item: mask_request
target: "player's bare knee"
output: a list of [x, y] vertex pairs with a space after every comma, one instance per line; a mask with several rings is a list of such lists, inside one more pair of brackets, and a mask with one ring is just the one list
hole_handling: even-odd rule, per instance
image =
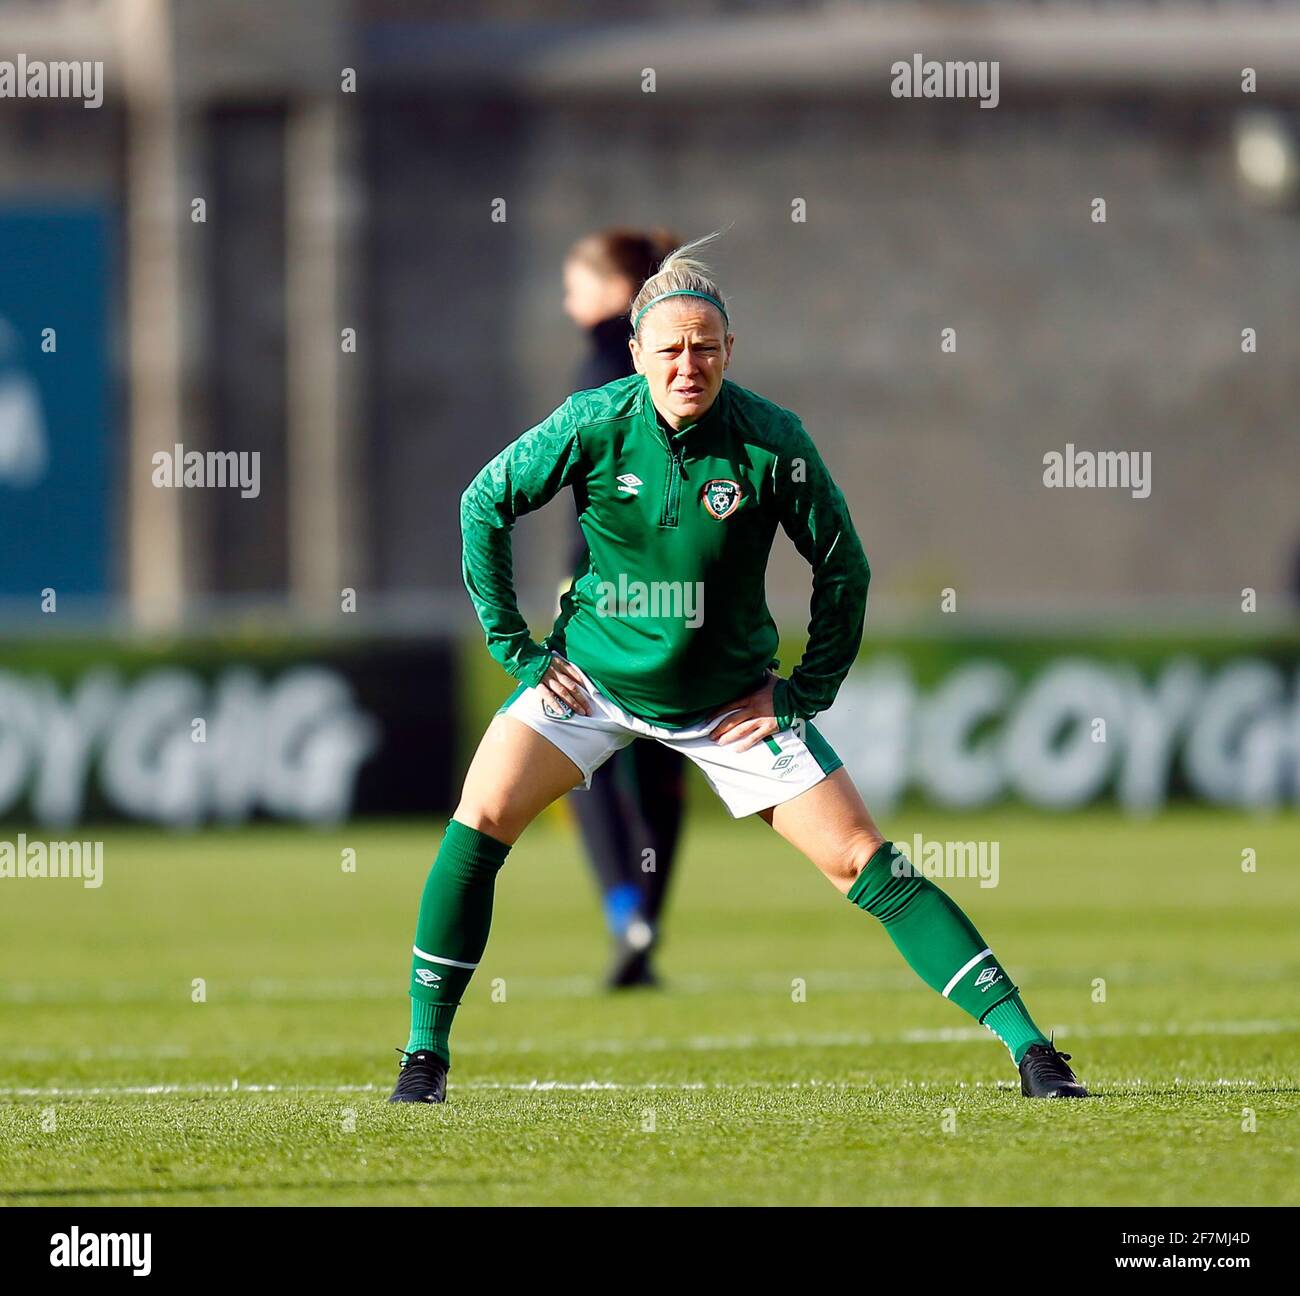
[[481, 802], [461, 800], [452, 817], [458, 822], [496, 840], [512, 844], [518, 834], [517, 829], [508, 811], [503, 807], [495, 809]]
[[863, 831], [855, 835], [844, 851], [844, 866], [842, 878], [850, 888], [854, 883], [883, 843], [884, 839], [877, 833]]
[[859, 865], [856, 852], [847, 846], [830, 857], [818, 861], [819, 868], [831, 883], [842, 892], [847, 892], [851, 887], [862, 867], [865, 867], [865, 860]]

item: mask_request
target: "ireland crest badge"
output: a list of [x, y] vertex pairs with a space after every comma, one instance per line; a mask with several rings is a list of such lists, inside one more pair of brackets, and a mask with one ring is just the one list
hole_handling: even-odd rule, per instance
[[702, 500], [709, 513], [717, 520], [723, 520], [734, 513], [744, 497], [739, 483], [729, 479], [712, 479], [705, 484], [702, 493]]

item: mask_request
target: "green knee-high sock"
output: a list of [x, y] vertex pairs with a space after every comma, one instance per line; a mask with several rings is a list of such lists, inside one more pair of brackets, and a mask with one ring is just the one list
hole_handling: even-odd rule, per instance
[[450, 1063], [449, 1034], [455, 1011], [485, 949], [490, 927], [495, 879], [511, 847], [452, 819], [427, 879], [420, 906], [414, 945], [410, 992], [413, 1013], [407, 1051], [431, 1050]]
[[993, 1031], [1007, 1045], [1017, 1065], [1031, 1044], [1048, 1042], [1025, 1009], [1015, 985], [978, 932], [956, 903], [918, 871], [891, 842], [884, 842], [870, 860], [848, 893], [848, 900], [880, 920], [909, 965], [929, 985]]

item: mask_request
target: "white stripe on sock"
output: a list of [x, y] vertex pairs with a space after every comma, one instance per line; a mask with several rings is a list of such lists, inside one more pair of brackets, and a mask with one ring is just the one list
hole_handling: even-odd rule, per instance
[[951, 979], [943, 991], [943, 997], [948, 998], [950, 993], [965, 974], [985, 958], [991, 955], [991, 949], [987, 948], [979, 954], [971, 958]]
[[432, 955], [425, 952], [413, 945], [413, 953], [418, 957], [427, 961], [443, 965], [472, 970], [477, 968], [478, 963], [469, 963]]
[[986, 1020], [980, 1023], [996, 1037], [1007, 1049], [1013, 1064], [1015, 1064], [1015, 1057], [1014, 1050], [1007, 1040]]

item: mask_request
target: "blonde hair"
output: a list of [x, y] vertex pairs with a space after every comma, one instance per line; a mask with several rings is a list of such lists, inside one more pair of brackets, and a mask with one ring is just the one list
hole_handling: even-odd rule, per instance
[[720, 237], [721, 231], [715, 231], [703, 237], [684, 244], [671, 251], [660, 264], [658, 271], [647, 279], [634, 299], [629, 312], [632, 319], [634, 336], [639, 334], [641, 312], [656, 298], [668, 293], [693, 294], [712, 299], [720, 308], [726, 328], [730, 332], [729, 312], [724, 297], [713, 276], [712, 269], [695, 255], [701, 249]]

